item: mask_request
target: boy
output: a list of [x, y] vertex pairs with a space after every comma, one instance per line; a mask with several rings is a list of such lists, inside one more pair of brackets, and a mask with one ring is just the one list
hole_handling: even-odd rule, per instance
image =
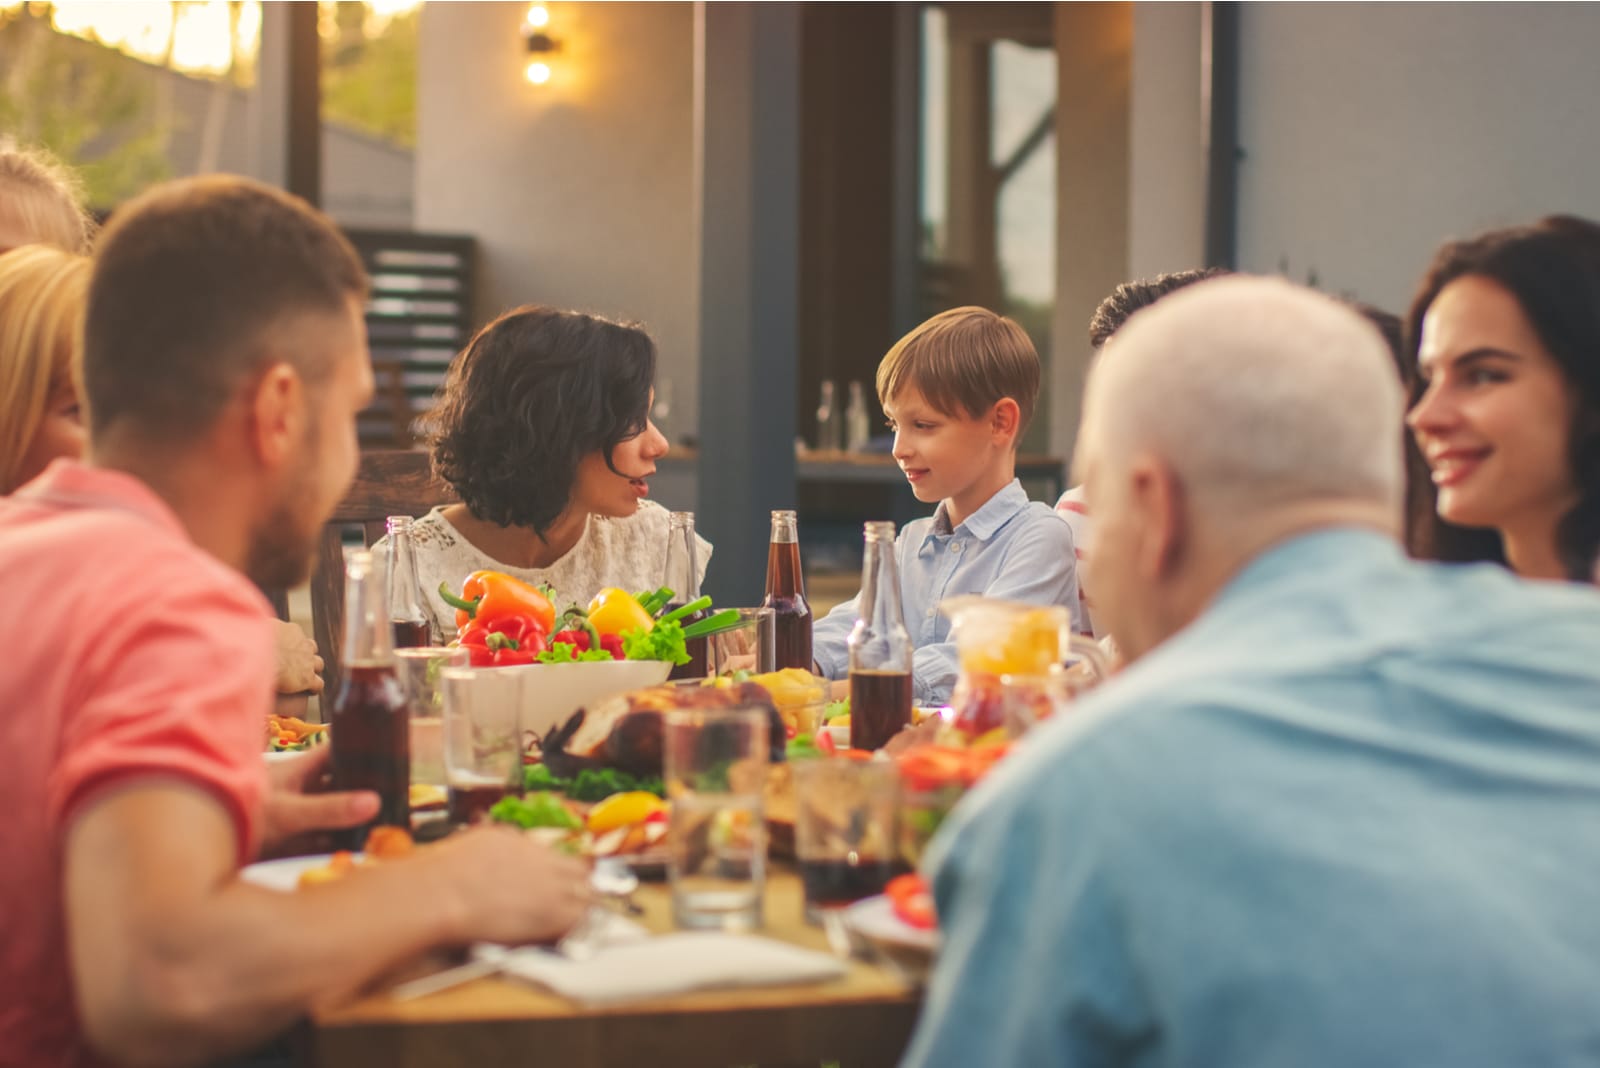
[[[1069, 607], [1079, 625], [1075, 555], [1070, 527], [1045, 504], [1029, 501], [1014, 474], [1017, 443], [1033, 412], [1041, 377], [1039, 358], [1028, 336], [1016, 322], [980, 307], [959, 307], [932, 317], [897, 342], [880, 363], [876, 380], [878, 395], [895, 435], [893, 454], [919, 501], [939, 503], [932, 517], [909, 524], [898, 533], [895, 547], [902, 608], [915, 650], [913, 669], [914, 700], [923, 706], [947, 703], [958, 672], [957, 656], [938, 602], [952, 596], [970, 594]], [[847, 639], [859, 612], [856, 598], [838, 606], [814, 626], [814, 656], [821, 674], [837, 681], [849, 677]]]

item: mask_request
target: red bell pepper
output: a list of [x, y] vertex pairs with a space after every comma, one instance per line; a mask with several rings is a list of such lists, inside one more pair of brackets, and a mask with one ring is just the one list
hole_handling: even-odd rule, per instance
[[617, 634], [606, 634], [600, 636], [600, 647], [611, 653], [613, 660], [621, 660], [626, 659], [623, 647], [622, 637]]
[[544, 631], [533, 617], [526, 615], [506, 615], [486, 624], [472, 624], [460, 635], [459, 644], [468, 650], [471, 666], [502, 666], [533, 663], [537, 655], [546, 649]]
[[551, 645], [564, 643], [572, 646], [576, 652], [584, 652], [589, 650], [590, 646], [589, 634], [581, 630], [565, 629], [555, 633], [550, 640]]

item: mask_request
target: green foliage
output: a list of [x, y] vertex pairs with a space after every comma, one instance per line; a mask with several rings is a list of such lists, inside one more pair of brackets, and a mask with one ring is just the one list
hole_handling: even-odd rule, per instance
[[90, 205], [111, 206], [172, 174], [166, 151], [172, 125], [156, 116], [153, 88], [132, 60], [111, 49], [56, 33], [50, 25], [48, 4], [28, 4], [0, 15], [0, 129], [24, 144], [46, 147], [80, 174]]
[[366, 4], [358, 2], [324, 3], [324, 12], [331, 6], [337, 33], [322, 36], [322, 110], [324, 119], [342, 124], [408, 148], [415, 148], [420, 7], [396, 15], [375, 35]]

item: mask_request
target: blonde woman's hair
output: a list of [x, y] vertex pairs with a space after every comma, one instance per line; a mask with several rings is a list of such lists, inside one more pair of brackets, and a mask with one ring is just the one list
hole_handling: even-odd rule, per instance
[[915, 388], [939, 413], [979, 418], [1001, 399], [1012, 398], [1020, 409], [1018, 436], [1026, 428], [1033, 412], [1040, 386], [1041, 366], [1035, 347], [1023, 328], [1013, 320], [982, 307], [966, 306], [939, 313], [910, 331], [893, 346], [880, 363], [875, 381], [880, 403], [886, 404], [908, 385]]
[[23, 457], [43, 421], [50, 397], [69, 387], [81, 396], [81, 336], [91, 263], [86, 257], [43, 245], [33, 245], [0, 254], [0, 495], [16, 490]]
[[22, 147], [8, 138], [0, 137], [0, 229], [26, 235], [23, 244], [48, 244], [69, 252], [87, 253], [93, 237], [94, 223], [84, 208], [84, 191], [81, 181], [70, 169], [42, 149]]

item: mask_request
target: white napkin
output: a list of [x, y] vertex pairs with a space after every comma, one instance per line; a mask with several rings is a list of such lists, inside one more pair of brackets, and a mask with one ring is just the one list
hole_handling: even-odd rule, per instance
[[818, 982], [840, 978], [848, 972], [845, 964], [831, 956], [767, 938], [718, 932], [686, 932], [639, 939], [613, 939], [585, 959], [574, 960], [543, 950], [521, 949], [509, 951], [501, 963], [502, 974], [543, 985], [568, 998], [595, 1005], [671, 995], [698, 989]]

